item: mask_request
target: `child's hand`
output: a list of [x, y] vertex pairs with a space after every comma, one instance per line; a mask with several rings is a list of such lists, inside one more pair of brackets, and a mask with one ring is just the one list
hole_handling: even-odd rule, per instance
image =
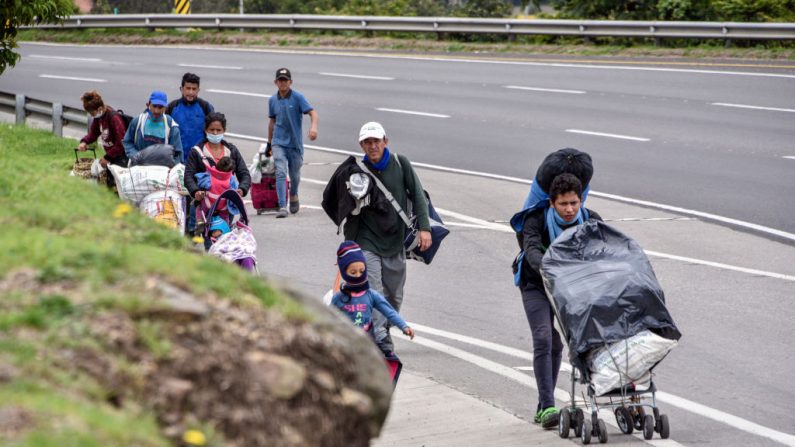
[[413, 340], [415, 334], [414, 333], [413, 329], [410, 327], [405, 327], [407, 328], [403, 329], [403, 333], [408, 336]]

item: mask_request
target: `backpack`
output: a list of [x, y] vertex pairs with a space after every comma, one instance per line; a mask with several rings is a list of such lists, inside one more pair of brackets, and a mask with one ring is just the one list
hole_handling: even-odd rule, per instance
[[[166, 114], [164, 117], [165, 121], [165, 127], [164, 144], [168, 144], [170, 132], [173, 127], [179, 127], [175, 120]], [[147, 117], [147, 112], [145, 111], [139, 115], [138, 119], [137, 126], [134, 133], [134, 144], [137, 144], [139, 135], [143, 130], [144, 119], [148, 118]]]
[[132, 115], [125, 114], [123, 110], [119, 109], [116, 109], [114, 113], [119, 116], [120, 116], [124, 124], [125, 132], [127, 128], [128, 129], [130, 124], [133, 119]]
[[[548, 190], [555, 177], [563, 173], [569, 173], [574, 175], [581, 181], [583, 188], [583, 195], [582, 202], [584, 202], [590, 189], [589, 184], [593, 174], [593, 163], [589, 154], [573, 148], [564, 148], [549, 154], [544, 158], [536, 173], [527, 198], [524, 203], [522, 210], [514, 214], [510, 220], [510, 224], [516, 234], [520, 250], [514, 260], [512, 267], [514, 275], [514, 285], [521, 286], [521, 270], [524, 258], [523, 239], [523, 227], [526, 216], [532, 211], [539, 208], [546, 208], [548, 204]], [[589, 218], [586, 210], [585, 221]], [[584, 203], [580, 206], [585, 210]]]

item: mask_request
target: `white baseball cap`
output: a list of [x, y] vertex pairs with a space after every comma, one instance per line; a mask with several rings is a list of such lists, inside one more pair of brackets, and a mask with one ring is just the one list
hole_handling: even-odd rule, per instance
[[374, 138], [381, 139], [385, 138], [385, 131], [383, 127], [380, 123], [376, 122], [368, 122], [363, 125], [360, 130], [359, 137], [359, 142], [369, 138]]

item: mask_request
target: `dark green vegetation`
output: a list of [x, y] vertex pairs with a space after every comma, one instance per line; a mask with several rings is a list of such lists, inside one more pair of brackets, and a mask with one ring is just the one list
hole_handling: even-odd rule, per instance
[[13, 51], [16, 46], [18, 27], [38, 23], [56, 23], [76, 10], [74, 4], [71, 0], [4, 0], [0, 5], [0, 23], [2, 27], [0, 34], [0, 74], [2, 74], [8, 66], [14, 66], [19, 58], [18, 54]]

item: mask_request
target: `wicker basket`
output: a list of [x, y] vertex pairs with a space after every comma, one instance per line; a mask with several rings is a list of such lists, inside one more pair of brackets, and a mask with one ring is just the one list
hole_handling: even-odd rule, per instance
[[96, 153], [95, 149], [88, 149], [93, 152], [94, 158], [82, 157], [78, 159], [78, 149], [76, 148], [74, 149], [75, 155], [75, 162], [73, 166], [73, 171], [75, 176], [85, 179], [92, 178], [91, 167], [93, 163], [96, 158]]

